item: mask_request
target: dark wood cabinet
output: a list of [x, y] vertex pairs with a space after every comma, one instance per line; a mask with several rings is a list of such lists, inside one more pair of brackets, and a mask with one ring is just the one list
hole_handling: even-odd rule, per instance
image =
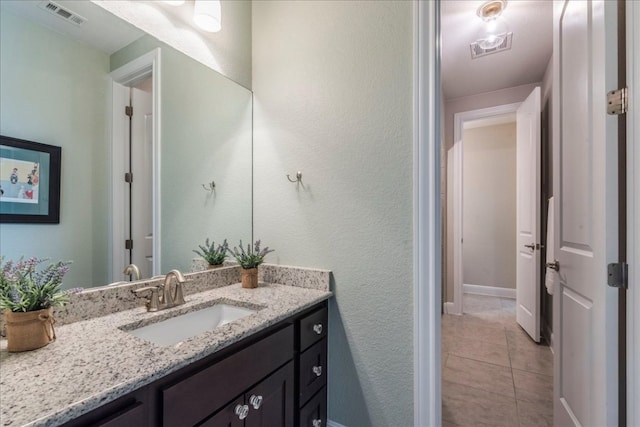
[[101, 426], [106, 427], [133, 427], [148, 426], [179, 427], [191, 426], [206, 427], [296, 427], [301, 426], [326, 427], [327, 302], [323, 302], [311, 308], [198, 361], [127, 395], [105, 405], [66, 424], [67, 427]]
[[294, 371], [293, 362], [291, 361], [238, 398], [201, 424], [201, 427], [269, 427], [273, 426], [292, 427], [295, 413], [294, 402]]
[[326, 304], [321, 308], [301, 318], [299, 322], [298, 387], [298, 396], [299, 414], [296, 427], [326, 427], [327, 419], [327, 409], [326, 405], [327, 395], [327, 319], [328, 315]]
[[195, 425], [216, 412], [230, 401], [246, 391], [250, 387], [263, 379], [293, 358], [294, 344], [294, 328], [292, 324], [273, 333], [259, 341], [187, 377], [178, 375], [176, 383], [161, 390], [162, 399], [163, 427], [182, 427], [188, 425]]

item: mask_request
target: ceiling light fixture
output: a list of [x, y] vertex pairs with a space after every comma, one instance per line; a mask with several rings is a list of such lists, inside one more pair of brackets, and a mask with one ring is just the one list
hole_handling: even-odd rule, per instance
[[195, 0], [194, 11], [194, 21], [197, 26], [203, 30], [209, 32], [217, 32], [221, 30], [221, 5], [219, 0]]
[[503, 12], [506, 7], [507, 0], [490, 0], [482, 4], [477, 10], [477, 15], [483, 20], [484, 24], [483, 32], [477, 42], [482, 49], [494, 49], [503, 43], [508, 33], [508, 27], [502, 15]]

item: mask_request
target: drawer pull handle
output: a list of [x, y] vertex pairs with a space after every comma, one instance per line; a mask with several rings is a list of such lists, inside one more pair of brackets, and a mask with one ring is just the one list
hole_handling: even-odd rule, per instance
[[314, 374], [318, 377], [320, 377], [322, 374], [322, 366], [313, 366], [312, 370]]
[[240, 405], [238, 404], [235, 409], [235, 414], [240, 418], [238, 419], [243, 420], [248, 416], [249, 410], [249, 409], [248, 405]]
[[312, 422], [313, 427], [321, 427], [322, 425], [322, 420], [320, 419], [313, 419]]
[[321, 324], [314, 324], [313, 329], [314, 332], [318, 335], [322, 334], [323, 329], [323, 325]]
[[255, 396], [257, 395], [251, 395], [249, 402], [256, 410], [259, 409], [263, 401], [263, 397], [261, 395]]

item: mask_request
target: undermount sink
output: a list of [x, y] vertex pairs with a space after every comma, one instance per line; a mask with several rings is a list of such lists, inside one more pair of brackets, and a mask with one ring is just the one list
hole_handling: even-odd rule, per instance
[[176, 316], [168, 319], [135, 329], [126, 331], [135, 336], [159, 345], [172, 346], [197, 335], [250, 315], [257, 311], [249, 308], [220, 303], [212, 306], [195, 311]]

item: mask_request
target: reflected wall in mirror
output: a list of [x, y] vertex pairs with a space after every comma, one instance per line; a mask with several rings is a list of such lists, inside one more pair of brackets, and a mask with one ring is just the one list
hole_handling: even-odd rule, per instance
[[[89, 19], [85, 25], [99, 22], [115, 34], [103, 34], [102, 41], [89, 41], [82, 37], [85, 29], [72, 29], [73, 36], [43, 25], [34, 18], [60, 20], [37, 7], [39, 2], [1, 1], [0, 7], [0, 134], [63, 147], [60, 225], [0, 224], [0, 253], [8, 259], [17, 259], [22, 255], [74, 261], [64, 287], [89, 287], [127, 279], [125, 275], [112, 275], [111, 220], [111, 82], [110, 73], [130, 61], [157, 48], [161, 50], [160, 73], [159, 181], [160, 195], [161, 273], [174, 268], [188, 271], [195, 254], [191, 251], [207, 238], [251, 241], [252, 179], [252, 95], [250, 91], [148, 35], [142, 33], [90, 2], [56, 2], [84, 8], [79, 14]], [[215, 192], [207, 191], [201, 186], [215, 180]]]

